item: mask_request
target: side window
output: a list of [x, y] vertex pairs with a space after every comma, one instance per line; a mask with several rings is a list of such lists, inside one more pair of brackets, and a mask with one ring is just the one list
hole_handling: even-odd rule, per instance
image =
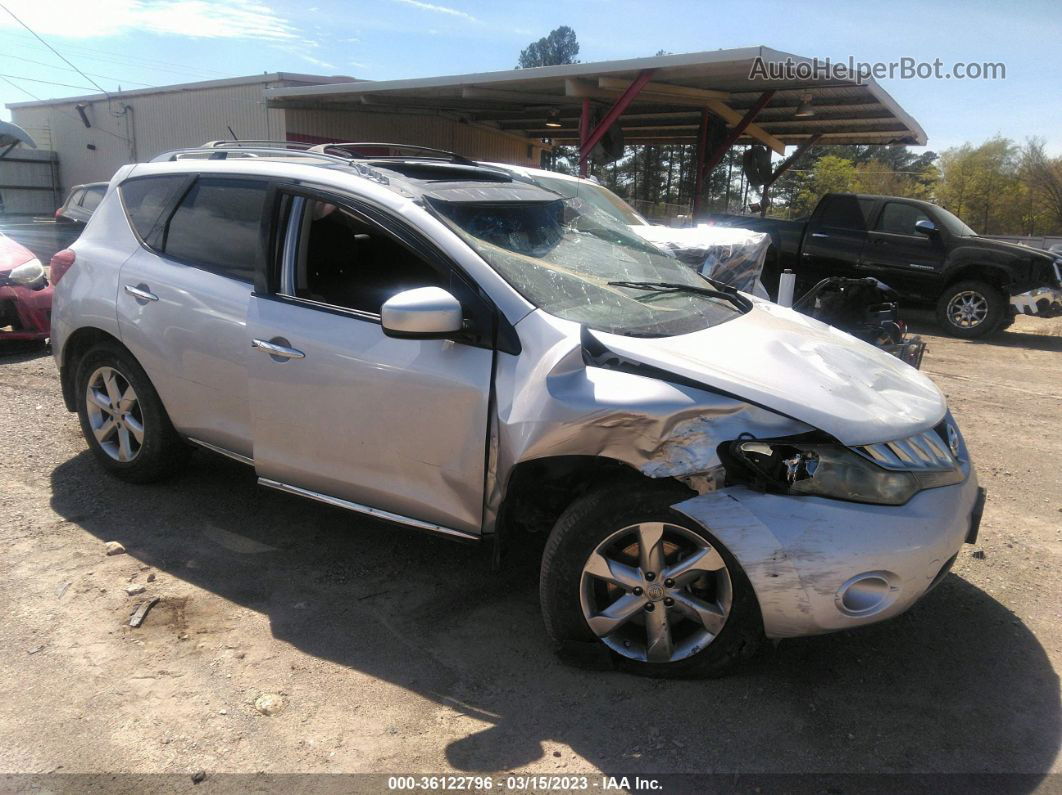
[[867, 219], [873, 208], [873, 201], [845, 195], [837, 195], [826, 199], [819, 220], [820, 225], [835, 228], [855, 230], [865, 230], [867, 226]]
[[268, 185], [264, 180], [203, 177], [197, 180], [180, 202], [169, 221], [162, 250], [167, 256], [180, 261], [201, 266], [233, 278], [253, 282], [258, 256], [259, 234]]
[[884, 207], [877, 224], [877, 231], [895, 234], [914, 236], [918, 234], [915, 225], [920, 220], [930, 220], [927, 214], [915, 206], [897, 202], [889, 202]]
[[448, 280], [440, 271], [371, 222], [352, 210], [341, 206], [312, 199], [305, 201], [298, 246], [294, 259], [294, 278], [289, 281], [295, 296], [339, 307], [377, 314], [386, 300], [401, 291], [421, 286], [437, 286], [448, 288]]
[[171, 205], [181, 187], [187, 183], [187, 177], [181, 175], [137, 178], [124, 182], [120, 187], [119, 192], [130, 221], [140, 238], [147, 244], [157, 248], [154, 238], [157, 226], [165, 213]]
[[80, 206], [84, 195], [84, 190], [78, 190], [71, 195], [66, 204], [67, 207], [76, 207]]
[[85, 194], [82, 200], [82, 208], [90, 212], [94, 211], [104, 197], [106, 190], [106, 186], [96, 186], [91, 188], [86, 189]]

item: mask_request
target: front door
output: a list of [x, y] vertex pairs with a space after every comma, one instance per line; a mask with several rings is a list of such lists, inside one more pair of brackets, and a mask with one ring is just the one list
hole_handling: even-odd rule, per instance
[[481, 525], [493, 350], [443, 339], [399, 339], [384, 335], [379, 316], [380, 305], [391, 295], [412, 287], [436, 285], [449, 289], [451, 276], [440, 263], [405, 245], [383, 222], [352, 203], [290, 194], [278, 205], [288, 209], [279, 222], [286, 229], [279, 270], [270, 280], [272, 288], [251, 297], [247, 333], [255, 467], [262, 478], [322, 496], [339, 499], [459, 531], [479, 533]]
[[939, 291], [934, 288], [939, 282], [945, 259], [945, 249], [939, 233], [929, 236], [917, 231], [915, 225], [919, 220], [932, 221], [924, 210], [914, 205], [902, 202], [890, 201], [884, 204], [863, 254], [862, 268], [905, 296], [930, 298]]

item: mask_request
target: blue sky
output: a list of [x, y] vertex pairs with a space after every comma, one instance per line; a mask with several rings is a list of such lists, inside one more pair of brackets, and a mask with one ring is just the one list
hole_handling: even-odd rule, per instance
[[[1012, 6], [993, 2], [938, 2], [907, 0], [841, 4], [763, 0], [754, 4], [689, 0], [569, 0], [564, 4], [523, 0], [310, 0], [303, 3], [273, 0], [0, 0], [92, 79], [108, 90], [276, 71], [343, 74], [370, 79], [388, 79], [513, 68], [520, 49], [562, 23], [574, 27], [581, 45], [580, 60], [591, 61], [651, 55], [660, 50], [686, 52], [759, 45], [803, 55], [867, 61], [892, 61], [907, 56], [923, 61], [1004, 62], [1005, 80], [883, 80], [882, 84], [923, 126], [935, 151], [968, 141], [979, 142], [998, 133], [1021, 141], [1030, 136], [1044, 137], [1051, 152], [1062, 156], [1062, 2], [1033, 0]], [[0, 103], [91, 93], [91, 86], [0, 9]]]

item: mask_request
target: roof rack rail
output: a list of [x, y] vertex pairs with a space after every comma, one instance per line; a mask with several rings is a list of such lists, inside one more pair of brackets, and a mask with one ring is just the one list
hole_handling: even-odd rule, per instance
[[221, 160], [251, 158], [299, 158], [331, 163], [349, 164], [352, 158], [317, 152], [312, 152], [304, 148], [285, 148], [277, 146], [259, 145], [252, 145], [246, 147], [214, 146], [209, 145], [171, 150], [155, 156], [150, 162], [168, 162], [189, 159]]
[[[348, 158], [376, 160], [383, 159], [401, 159], [406, 157], [399, 152], [411, 152], [413, 157], [426, 157], [432, 159], [442, 159], [457, 164], [479, 166], [477, 162], [448, 150], [416, 145], [381, 142], [333, 142], [311, 146], [308, 151], [323, 154], [329, 154], [336, 150], [346, 153]], [[386, 154], [375, 152], [364, 152], [364, 150], [385, 150]]]
[[237, 140], [223, 139], [203, 143], [197, 148], [240, 148], [244, 147], [259, 148], [280, 148], [285, 149], [308, 150], [312, 145], [306, 142], [292, 141], [257, 140]]

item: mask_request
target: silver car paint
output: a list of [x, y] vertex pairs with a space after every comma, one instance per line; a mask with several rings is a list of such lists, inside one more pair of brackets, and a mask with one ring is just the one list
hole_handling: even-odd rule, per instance
[[[116, 304], [122, 341], [148, 373], [175, 426], [187, 435], [250, 458], [253, 449], [248, 402], [247, 359], [250, 353], [246, 322], [252, 285], [208, 271], [169, 260], [139, 246], [137, 251], [122, 265]], [[153, 296], [158, 300], [144, 299], [127, 288]]]
[[947, 409], [943, 394], [924, 374], [890, 355], [835, 328], [784, 307], [758, 299], [750, 312], [722, 325], [691, 334], [664, 338], [636, 338], [604, 333], [594, 334], [612, 351], [742, 397], [802, 421], [828, 433], [846, 445], [854, 446], [905, 438], [933, 427], [942, 420]]
[[386, 336], [378, 319], [322, 310], [303, 302], [254, 297], [250, 302], [248, 338], [278, 341], [305, 354], [303, 359], [277, 359], [265, 351], [252, 351], [248, 340], [251, 412], [254, 425], [254, 464], [261, 477], [476, 534], [481, 526], [492, 351], [441, 340], [396, 339]]
[[[707, 331], [660, 340], [597, 334], [597, 338], [618, 353], [704, 384], [716, 392], [584, 364], [579, 326], [534, 309], [458, 237], [426, 210], [386, 187], [339, 170], [249, 159], [208, 164], [211, 173], [259, 174], [295, 180], [356, 195], [404, 218], [470, 274], [517, 330], [523, 349], [518, 356], [497, 352], [493, 397], [490, 391], [491, 352], [443, 341], [387, 339], [378, 323], [265, 298], [251, 299], [243, 337], [255, 465], [270, 480], [473, 533], [491, 532], [514, 465], [557, 455], [603, 456], [626, 463], [651, 477], [687, 477], [716, 468], [718, 443], [746, 432], [762, 437], [799, 433], [817, 426], [851, 445], [887, 441], [930, 429], [946, 411], [938, 389], [916, 371], [850, 337], [759, 301], [749, 314]], [[727, 543], [753, 580], [771, 633], [777, 636], [821, 631], [849, 624], [828, 613], [838, 577], [860, 573], [865, 562], [897, 574], [905, 596], [892, 604], [897, 612], [919, 596], [913, 569], [924, 563], [922, 574], [961, 539], [977, 485], [972, 471], [964, 484], [923, 492], [901, 508], [765, 495], [734, 489], [706, 493], [677, 506]], [[120, 328], [115, 316], [119, 268], [126, 257], [138, 250], [114, 191], [110, 192], [77, 245], [78, 264], [59, 285], [58, 347], [74, 326], [95, 325], [120, 337], [135, 319]], [[189, 417], [212, 410], [203, 393], [190, 390], [163, 397], [182, 434], [207, 424]], [[306, 358], [276, 361], [265, 351], [252, 351], [251, 340], [258, 337], [296, 347]], [[202, 160], [138, 166], [119, 175], [204, 171]], [[189, 353], [181, 335], [200, 333], [188, 326], [170, 325], [170, 337], [157, 342]], [[205, 355], [241, 367], [227, 341]], [[204, 314], [210, 301], [196, 285]]]
[[[956, 485], [922, 491], [903, 507], [867, 505], [814, 497], [796, 498], [755, 492], [741, 486], [695, 497], [673, 507], [696, 521], [726, 545], [745, 570], [759, 601], [766, 636], [774, 638], [793, 637], [847, 629], [884, 620], [907, 610], [928, 591], [943, 566], [958, 552], [965, 540], [978, 492], [977, 476], [969, 464], [963, 464], [966, 480]], [[891, 589], [884, 607], [866, 615], [850, 616], [837, 607], [838, 589], [852, 578], [865, 572], [885, 576]]]

